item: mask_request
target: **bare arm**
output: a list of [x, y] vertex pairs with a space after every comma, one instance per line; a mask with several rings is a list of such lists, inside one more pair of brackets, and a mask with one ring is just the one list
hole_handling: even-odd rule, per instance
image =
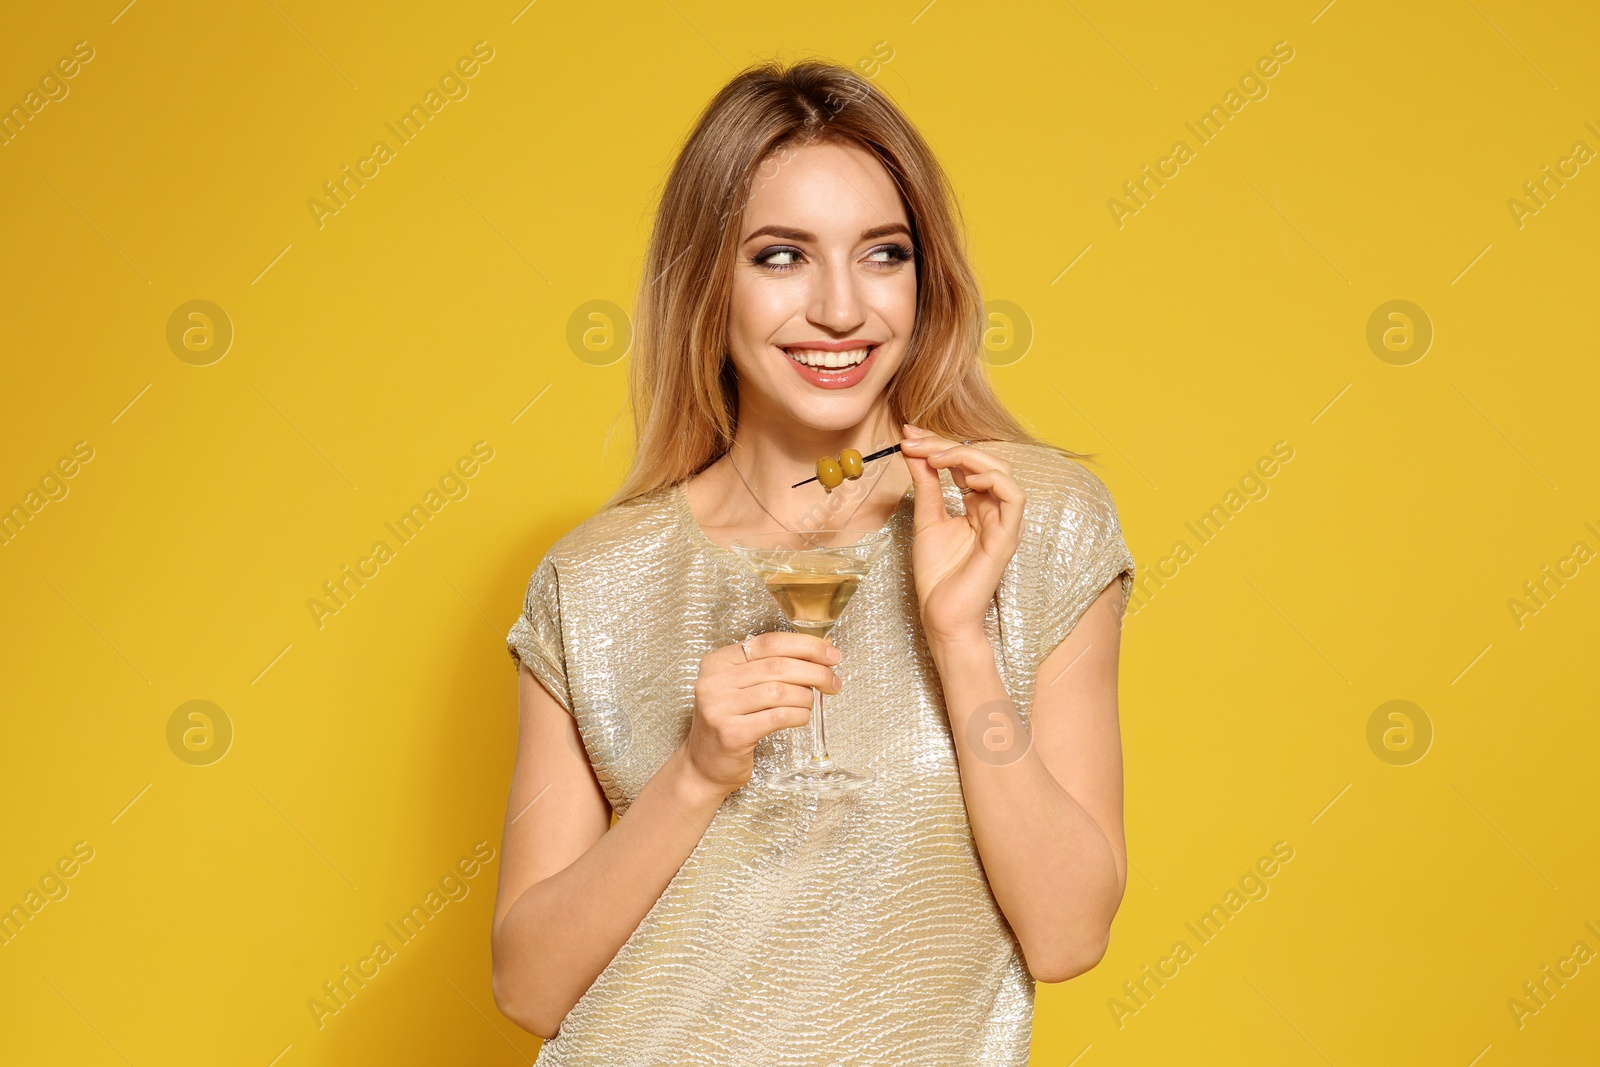
[[[1027, 734], [1003, 684], [984, 626], [985, 614], [1020, 543], [1026, 492], [1013, 477], [1010, 461], [905, 424], [901, 450], [916, 485], [913, 561], [924, 630], [942, 685], [973, 837], [996, 902], [1007, 918], [1023, 950], [1030, 973], [1039, 981], [1060, 982], [1088, 970], [1102, 958], [1126, 882], [1121, 754], [1117, 710], [1117, 677], [1123, 597], [1120, 575], [1107, 583], [1068, 633], [1039, 665]], [[1102, 483], [1085, 482], [1086, 508], [1097, 515], [1101, 544], [1116, 532], [1114, 508]], [[948, 513], [937, 471], [948, 467], [966, 497], [962, 515]]]
[[563, 1019], [629, 938], [700, 841], [725, 797], [750, 779], [756, 742], [773, 731], [810, 722], [813, 685], [837, 694], [837, 650], [817, 638], [798, 633], [770, 632], [749, 639], [750, 657], [735, 643], [702, 656], [690, 731], [614, 826], [609, 823], [609, 805], [584, 752], [576, 722], [524, 665], [519, 671], [519, 742], [505, 828], [492, 935], [493, 993], [501, 1013], [541, 1037], [554, 1037]]
[[[1089, 970], [1102, 958], [1126, 884], [1121, 750], [1117, 710], [1117, 664], [1120, 653], [1121, 581], [1113, 580], [1097, 597], [1068, 636], [1041, 662], [1035, 683], [1031, 739], [1015, 729], [1020, 723], [1001, 712], [991, 717], [996, 701], [1008, 700], [987, 638], [981, 631], [958, 641], [937, 641], [931, 649], [940, 673], [956, 744], [963, 790], [975, 839], [992, 891], [1018, 938], [1033, 978], [1058, 983]], [[970, 717], [981, 710], [985, 716], [975, 724]]]
[[583, 752], [577, 724], [524, 666], [519, 672], [519, 744], [504, 833], [492, 935], [493, 989], [497, 1005], [508, 1018], [541, 1037], [553, 1038], [563, 1018], [628, 939], [698, 843], [725, 795], [691, 770], [681, 745], [647, 784], [626, 815], [611, 826], [609, 805]]

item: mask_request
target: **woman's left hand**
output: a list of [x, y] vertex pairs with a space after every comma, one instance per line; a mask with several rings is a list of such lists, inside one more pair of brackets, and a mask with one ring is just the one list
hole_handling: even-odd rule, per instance
[[[914, 577], [924, 629], [930, 639], [956, 639], [982, 633], [985, 616], [999, 585], [1000, 578], [1019, 545], [1026, 491], [1011, 477], [1011, 464], [977, 447], [939, 437], [907, 423], [901, 449], [915, 487], [913, 558]], [[953, 515], [947, 510], [937, 469], [948, 468], [956, 485], [972, 491], [964, 495], [965, 515]]]

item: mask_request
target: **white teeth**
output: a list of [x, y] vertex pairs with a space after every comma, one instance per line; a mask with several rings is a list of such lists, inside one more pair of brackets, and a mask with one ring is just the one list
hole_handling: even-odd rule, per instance
[[785, 350], [790, 358], [809, 367], [837, 369], [857, 366], [866, 359], [871, 349], [864, 349], [842, 352], [828, 352], [807, 349]]

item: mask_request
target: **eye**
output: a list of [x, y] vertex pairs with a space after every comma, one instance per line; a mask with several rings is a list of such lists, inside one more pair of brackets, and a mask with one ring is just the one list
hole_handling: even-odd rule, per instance
[[893, 266], [909, 261], [913, 256], [913, 250], [908, 246], [901, 244], [887, 244], [874, 249], [867, 255], [873, 262]]
[[773, 271], [785, 271], [794, 269], [799, 265], [798, 261], [802, 251], [791, 246], [771, 246], [753, 255], [750, 261], [753, 265], [764, 267]]

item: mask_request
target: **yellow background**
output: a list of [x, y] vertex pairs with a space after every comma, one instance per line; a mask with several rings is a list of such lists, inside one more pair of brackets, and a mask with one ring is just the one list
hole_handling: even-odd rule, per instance
[[[2, 905], [17, 902], [79, 840], [95, 854], [0, 954], [0, 1062], [92, 1064], [526, 1063], [539, 1044], [494, 1010], [487, 933], [497, 858], [320, 1031], [305, 1005], [482, 840], [497, 849], [515, 738], [515, 675], [503, 643], [532, 568], [551, 541], [596, 509], [625, 469], [624, 357], [571, 349], [567, 321], [589, 300], [630, 306], [658, 183], [696, 112], [738, 67], [775, 54], [861, 61], [924, 131], [958, 185], [986, 298], [1016, 305], [1033, 340], [1020, 359], [997, 332], [992, 380], [1038, 434], [1099, 455], [1143, 579], [1182, 539], [1195, 551], [1126, 623], [1122, 688], [1131, 877], [1107, 957], [1084, 977], [1037, 992], [1036, 1064], [1579, 1064], [1599, 1056], [1600, 963], [1590, 962], [1520, 1027], [1507, 1002], [1582, 942], [1599, 952], [1600, 876], [1595, 854], [1597, 563], [1589, 562], [1520, 627], [1507, 603], [1581, 542], [1600, 551], [1593, 320], [1600, 164], [1590, 162], [1520, 227], [1507, 202], [1600, 126], [1593, 5], [1301, 3], [1077, 5], [574, 3], [333, 6], [288, 0], [236, 5], [112, 1], [13, 8], [0, 37], [0, 103], [16, 103], [81, 39], [96, 55], [0, 154], [4, 255], [0, 263], [0, 506], [17, 505], [79, 440], [95, 454], [0, 554], [5, 621]], [[320, 629], [306, 605], [481, 439], [494, 449], [468, 487]], [[481, 39], [495, 54], [424, 130], [320, 229], [307, 205]], [[1379, 359], [1365, 339], [1374, 309], [1399, 298], [1423, 308], [1436, 334], [1424, 358], [1401, 367]], [[172, 312], [201, 298], [222, 307], [236, 334], [223, 359], [195, 367], [167, 345]], [[194, 767], [167, 745], [168, 718], [197, 698], [222, 707], [235, 732], [222, 760]], [[1391, 699], [1420, 706], [1434, 737], [1422, 760], [1395, 766], [1368, 745], [1368, 719]], [[1295, 53], [1209, 145], [1185, 131], [1281, 40]], [[1295, 853], [1209, 945], [1186, 931], [1280, 840]], [[1208, 544], [1187, 530], [1280, 440], [1295, 454]], [[1196, 156], [1120, 229], [1107, 203], [1182, 138]], [[1120, 1027], [1108, 1004], [1183, 939], [1196, 955]]]

